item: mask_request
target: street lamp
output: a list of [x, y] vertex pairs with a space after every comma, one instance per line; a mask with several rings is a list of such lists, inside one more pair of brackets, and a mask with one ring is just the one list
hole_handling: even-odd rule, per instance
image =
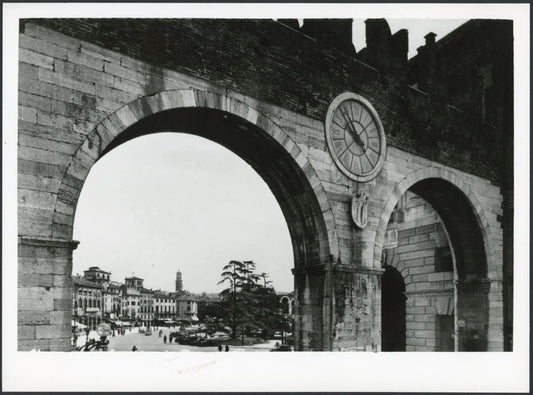
[[86, 343], [84, 344], [88, 345], [89, 341], [89, 336], [90, 328], [88, 325], [84, 330], [86, 334]]

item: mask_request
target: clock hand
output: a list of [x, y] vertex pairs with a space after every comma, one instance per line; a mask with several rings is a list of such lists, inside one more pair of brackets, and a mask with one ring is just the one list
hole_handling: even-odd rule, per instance
[[360, 147], [364, 150], [366, 149], [365, 144], [357, 133], [358, 132], [354, 131], [350, 126], [349, 130], [352, 137]]
[[346, 122], [348, 127], [347, 128], [350, 134], [356, 143], [364, 150], [365, 150], [365, 144], [357, 133], [352, 127], [351, 123], [348, 118], [344, 113], [340, 107], [339, 109], [343, 117]]

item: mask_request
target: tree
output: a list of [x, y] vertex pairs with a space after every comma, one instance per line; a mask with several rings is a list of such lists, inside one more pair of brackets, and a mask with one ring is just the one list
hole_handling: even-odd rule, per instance
[[272, 281], [266, 279], [270, 276], [266, 273], [264, 272], [260, 274], [259, 277], [263, 278], [263, 287], [265, 287], [266, 289], [267, 285], [273, 284], [272, 283]]
[[218, 302], [212, 302], [198, 301], [198, 319], [202, 322], [208, 322], [213, 320], [217, 321], [224, 318], [224, 312], [223, 305]]
[[[277, 296], [273, 287], [269, 286], [272, 282], [267, 280], [268, 274], [263, 272], [261, 275], [254, 273], [255, 265], [254, 261], [230, 261], [223, 269], [219, 283], [228, 283], [229, 287], [221, 292], [225, 309], [228, 324], [232, 329], [232, 338], [236, 338], [237, 334], [237, 330], [239, 327], [244, 340], [244, 332], [249, 332], [252, 328], [266, 334], [272, 333], [279, 324], [280, 305]], [[261, 279], [263, 284], [259, 284]]]
[[256, 275], [252, 274], [255, 267], [252, 261], [239, 261], [233, 260], [224, 266], [221, 275], [222, 279], [217, 284], [229, 283], [229, 287], [223, 290], [221, 294], [226, 306], [226, 311], [231, 316], [229, 325], [232, 329], [231, 337], [236, 339], [237, 329], [240, 323], [242, 326], [249, 315], [245, 308], [245, 304], [249, 301], [249, 295], [248, 290], [253, 283]]

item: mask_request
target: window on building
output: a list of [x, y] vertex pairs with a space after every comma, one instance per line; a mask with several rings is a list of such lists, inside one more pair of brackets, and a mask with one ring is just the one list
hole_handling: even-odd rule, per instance
[[436, 248], [435, 253], [435, 272], [446, 272], [453, 271], [453, 263], [451, 251], [448, 245], [444, 247], [440, 247]]

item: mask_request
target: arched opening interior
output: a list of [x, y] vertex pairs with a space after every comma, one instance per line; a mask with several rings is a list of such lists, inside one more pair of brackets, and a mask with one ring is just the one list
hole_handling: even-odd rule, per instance
[[[488, 298], [489, 284], [486, 280], [487, 270], [487, 261], [482, 232], [472, 208], [465, 195], [450, 182], [435, 178], [429, 178], [413, 184], [396, 204], [388, 223], [383, 242], [383, 259], [385, 266], [395, 268], [401, 275], [405, 284], [406, 351], [475, 351], [487, 349], [488, 322]], [[395, 286], [388, 281], [386, 271], [383, 280], [382, 297], [385, 301], [391, 291], [386, 288]], [[385, 305], [382, 310], [383, 334], [387, 333], [384, 325], [392, 319]]]
[[112, 141], [102, 152], [102, 156], [116, 147], [136, 137], [159, 132], [182, 132], [200, 136], [224, 146], [251, 165], [267, 184], [276, 198], [286, 219], [294, 249], [294, 267], [324, 263], [329, 257], [328, 237], [319, 203], [306, 175], [291, 156], [289, 152], [258, 126], [227, 112], [204, 108], [180, 108], [160, 112], [146, 117], [129, 127]]
[[[329, 241], [319, 202], [309, 182], [309, 177], [286, 149], [259, 127], [231, 114], [222, 111], [202, 108], [184, 108], [165, 111], [146, 117], [125, 130], [103, 150], [99, 159], [120, 145], [139, 137], [157, 133], [172, 132], [185, 133], [202, 137], [224, 146], [247, 162], [266, 183], [279, 204], [288, 228], [292, 245], [294, 267], [297, 268], [324, 263], [329, 257]], [[313, 311], [306, 311], [301, 317], [313, 322], [313, 326], [321, 330], [306, 329], [316, 333], [316, 341], [307, 339], [313, 335], [308, 335], [304, 345], [303, 336], [295, 334], [295, 349], [321, 348], [322, 327], [321, 306], [313, 306]], [[318, 301], [323, 291], [324, 281], [310, 291]], [[295, 289], [299, 289], [299, 284], [295, 280]]]
[[386, 266], [382, 279], [382, 351], [405, 351], [406, 343], [406, 330], [405, 285], [404, 280], [400, 272], [391, 266]]

